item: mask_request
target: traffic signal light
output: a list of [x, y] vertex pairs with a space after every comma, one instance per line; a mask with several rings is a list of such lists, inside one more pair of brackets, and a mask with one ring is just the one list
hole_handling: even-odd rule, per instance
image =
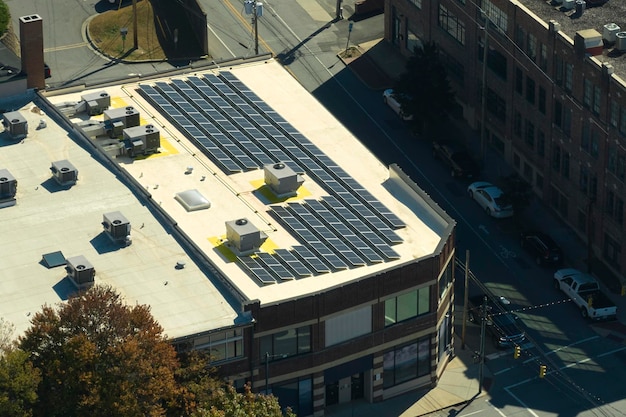
[[540, 378], [544, 378], [546, 374], [547, 368], [547, 366], [545, 365], [540, 365], [539, 372], [539, 376]]
[[520, 357], [521, 353], [521, 347], [519, 346], [515, 346], [514, 349], [514, 359], [518, 359]]

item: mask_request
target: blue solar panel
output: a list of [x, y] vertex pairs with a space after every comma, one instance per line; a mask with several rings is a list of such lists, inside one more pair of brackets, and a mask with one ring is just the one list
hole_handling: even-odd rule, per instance
[[254, 277], [259, 280], [261, 284], [265, 285], [274, 284], [278, 282], [276, 280], [264, 266], [259, 264], [254, 258], [246, 257], [237, 258], [242, 266], [243, 265], [248, 272], [250, 274]]
[[330, 271], [329, 267], [323, 262], [305, 246], [293, 246], [293, 251], [298, 257], [314, 271], [319, 274], [325, 273], [329, 273]]
[[155, 87], [145, 86], [145, 95], [218, 163], [227, 172], [257, 169], [262, 165], [283, 161], [297, 172], [309, 175], [331, 195], [322, 202], [311, 200], [303, 205], [289, 205], [289, 209], [278, 206], [271, 208], [274, 214], [304, 246], [299, 246], [292, 251], [282, 250], [275, 255], [263, 254], [241, 263], [260, 281], [270, 281], [262, 269], [280, 280], [287, 280], [307, 274], [329, 272], [328, 265], [337, 270], [399, 258], [398, 254], [391, 248], [391, 244], [401, 243], [402, 239], [391, 229], [405, 227], [404, 223], [331, 159], [253, 92], [232, 73], [225, 71], [218, 76], [213, 74], [155, 83]]
[[292, 280], [295, 278], [293, 273], [291, 272], [273, 256], [270, 254], [262, 252], [257, 252], [257, 262], [265, 266], [268, 271], [280, 279], [284, 281], [288, 280]]
[[292, 253], [286, 249], [275, 249], [275, 256], [300, 277], [305, 277], [313, 275], [310, 269], [305, 265]]

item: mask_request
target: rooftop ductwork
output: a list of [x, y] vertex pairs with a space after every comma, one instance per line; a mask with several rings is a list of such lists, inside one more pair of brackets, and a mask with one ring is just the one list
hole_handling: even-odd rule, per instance
[[66, 265], [65, 269], [67, 273], [67, 276], [79, 290], [87, 289], [93, 286], [95, 281], [95, 270], [93, 266], [84, 256], [80, 255], [66, 259]]
[[67, 160], [62, 160], [60, 161], [52, 162], [52, 166], [50, 167], [53, 177], [58, 184], [62, 186], [68, 186], [76, 184], [78, 177], [78, 170]]
[[262, 232], [255, 226], [245, 218], [241, 218], [236, 220], [226, 222], [227, 236], [227, 240], [231, 247], [237, 251], [239, 255], [249, 254], [259, 249], [267, 238], [266, 234]]
[[117, 211], [115, 212], [105, 213], [103, 216], [103, 220], [102, 224], [106, 233], [114, 242], [122, 244], [126, 246], [130, 245], [132, 242], [130, 234], [131, 232], [131, 226], [129, 221], [125, 218], [121, 212]]
[[19, 140], [25, 138], [28, 134], [28, 124], [25, 118], [17, 111], [3, 113], [2, 123], [5, 129], [9, 135], [13, 140]]
[[268, 164], [264, 165], [264, 172], [265, 182], [278, 197], [295, 196], [299, 187], [303, 184], [304, 180], [302, 176], [293, 171], [291, 168], [284, 163], [280, 162], [273, 164]]

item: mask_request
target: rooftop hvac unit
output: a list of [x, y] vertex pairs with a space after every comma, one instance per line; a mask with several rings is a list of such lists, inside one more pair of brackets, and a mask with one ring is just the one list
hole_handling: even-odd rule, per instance
[[94, 115], [101, 114], [110, 107], [110, 96], [104, 91], [100, 91], [98, 92], [86, 94], [81, 96], [82, 101], [86, 102], [87, 111], [90, 115]]
[[28, 124], [25, 118], [17, 111], [9, 112], [3, 114], [3, 119], [2, 123], [12, 139], [17, 140], [21, 139], [26, 137], [28, 133]]
[[122, 108], [109, 109], [104, 112], [104, 118], [105, 124], [109, 123], [112, 124], [115, 122], [122, 122], [124, 128], [128, 128], [132, 127], [139, 126], [140, 122], [140, 115], [137, 109], [132, 106], [127, 106]]
[[115, 212], [105, 213], [103, 216], [103, 220], [102, 224], [106, 233], [114, 242], [123, 244], [127, 246], [132, 243], [130, 235], [131, 229], [130, 222], [123, 216], [121, 212], [117, 211]]
[[52, 162], [50, 169], [54, 178], [58, 184], [63, 186], [72, 185], [76, 183], [78, 178], [78, 170], [67, 160], [62, 160], [60, 161]]
[[65, 269], [68, 277], [78, 289], [87, 289], [94, 285], [95, 277], [95, 269], [84, 256], [80, 255], [66, 259], [66, 265]]
[[17, 180], [11, 174], [7, 169], [0, 169], [0, 207], [7, 207], [15, 204], [16, 200], [15, 198], [17, 187]]
[[259, 248], [267, 238], [267, 236], [245, 218], [241, 218], [236, 220], [226, 222], [227, 236], [228, 241], [234, 249], [235, 249], [241, 254], [248, 254], [253, 252]]
[[603, 26], [603, 40], [608, 44], [612, 44], [616, 42], [616, 34], [620, 31], [620, 27], [617, 24], [613, 23], [609, 23]]
[[563, 3], [563, 8], [566, 10], [573, 10], [575, 6], [575, 0], [564, 0]]
[[616, 49], [617, 49], [622, 52], [626, 51], [626, 32], [619, 32], [617, 33], [616, 34]]
[[123, 135], [126, 148], [130, 156], [133, 157], [140, 154], [157, 153], [160, 146], [160, 132], [156, 126], [149, 124], [148, 125], [131, 127], [123, 130]]
[[304, 180], [300, 175], [293, 171], [290, 167], [280, 161], [279, 163], [264, 165], [264, 174], [265, 182], [277, 196], [282, 197], [296, 195], [299, 187], [303, 184]]

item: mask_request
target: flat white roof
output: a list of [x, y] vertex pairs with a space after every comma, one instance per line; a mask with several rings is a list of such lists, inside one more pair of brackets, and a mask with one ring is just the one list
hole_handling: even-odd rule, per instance
[[[0, 210], [0, 234], [14, 239], [3, 239], [0, 245], [7, 259], [0, 267], [0, 290], [4, 297], [0, 314], [15, 323], [20, 331], [28, 324], [28, 312], [36, 311], [43, 303], [55, 303], [63, 298], [57, 288], [65, 275], [62, 267], [47, 269], [38, 262], [44, 253], [62, 250], [65, 256], [84, 255], [97, 269], [96, 281], [109, 283], [120, 291], [127, 300], [151, 305], [154, 315], [172, 338], [233, 324], [238, 314], [228, 303], [230, 296], [219, 291], [134, 194], [88, 152], [75, 144], [65, 131], [46, 116], [32, 112], [32, 104], [20, 110], [29, 120], [30, 134], [22, 143], [6, 145], [0, 153], [0, 168], [7, 168], [19, 181], [17, 206]], [[262, 304], [300, 297], [382, 272], [432, 254], [450, 232], [451, 220], [419, 196], [391, 170], [382, 164], [339, 122], [274, 60], [231, 67], [227, 69], [363, 187], [407, 226], [394, 230], [403, 242], [390, 246], [398, 255], [398, 259], [267, 285], [263, 285], [244, 270], [226, 244], [226, 222], [245, 217], [268, 237], [260, 250], [271, 254], [277, 249], [290, 249], [303, 243], [269, 212], [272, 205], [326, 198], [328, 191], [304, 171], [304, 182], [297, 195], [283, 202], [269, 201], [260, 190], [264, 184], [264, 170], [258, 169], [231, 174], [223, 171], [139, 93], [140, 85], [153, 85], [158, 81], [170, 83], [173, 79], [149, 80], [104, 88], [111, 97], [112, 109], [131, 105], [140, 111], [141, 125], [154, 124], [161, 133], [160, 153], [133, 159], [122, 157], [113, 159], [148, 192], [155, 204], [167, 213], [227, 280], [247, 300], [259, 299]], [[100, 236], [102, 213], [120, 211], [132, 224], [132, 245], [114, 250], [102, 249], [111, 245]], [[53, 192], [47, 189], [50, 161], [69, 160], [80, 171], [78, 184], [67, 190]], [[187, 211], [175, 198], [175, 194], [195, 189], [210, 201], [210, 209]], [[104, 89], [100, 87], [93, 90], [48, 96], [48, 100], [55, 105], [79, 100], [82, 95]], [[206, 71], [171, 78], [184, 79], [220, 73]], [[35, 130], [40, 118], [48, 121], [48, 128]], [[90, 118], [84, 113], [71, 120], [76, 123]], [[175, 269], [178, 260], [188, 261], [184, 269]], [[91, 120], [102, 120], [102, 116], [93, 116]]]
[[[64, 300], [74, 289], [63, 266], [48, 268], [41, 259], [44, 254], [61, 251], [66, 259], [83, 255], [96, 270], [96, 283], [110, 284], [130, 303], [148, 304], [170, 339], [233, 324], [238, 314], [201, 270], [189, 258], [186, 252], [126, 186], [87, 151], [76, 143], [69, 134], [31, 102], [18, 110], [28, 120], [29, 136], [17, 142], [10, 140], [4, 132], [0, 134], [0, 167], [8, 170], [17, 181], [16, 205], [0, 209], [0, 295], [0, 316], [13, 323], [19, 335], [29, 326], [30, 317], [45, 304], [54, 305]], [[125, 247], [118, 245], [102, 233], [103, 214], [119, 210], [131, 223], [132, 245]], [[52, 178], [50, 169], [52, 161], [69, 160], [78, 169], [78, 183], [68, 188], [59, 187]], [[187, 262], [184, 269], [175, 269], [178, 260]], [[47, 128], [37, 129], [40, 120], [46, 121]]]

